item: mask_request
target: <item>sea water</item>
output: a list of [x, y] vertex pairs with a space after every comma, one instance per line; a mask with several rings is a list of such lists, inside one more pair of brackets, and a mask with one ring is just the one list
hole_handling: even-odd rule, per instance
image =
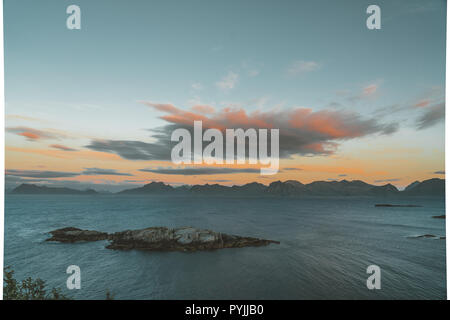
[[[105, 195], [85, 196], [13, 195], [7, 193], [5, 204], [5, 266], [12, 266], [18, 281], [27, 277], [44, 279], [49, 287], [57, 287], [74, 299], [105, 299], [107, 289], [114, 294], [116, 299], [446, 299], [445, 256], [445, 240], [412, 237], [427, 234], [445, 237], [445, 220], [431, 217], [445, 214], [445, 201], [440, 198], [420, 198], [380, 199], [369, 197], [321, 197], [301, 199], [283, 198], [263, 198], [140, 196]], [[106, 249], [107, 241], [66, 244], [46, 241], [49, 231], [67, 226], [110, 232], [157, 226], [177, 227], [190, 226], [232, 234], [281, 241], [264, 247], [250, 247], [201, 252], [164, 252], [118, 251]], [[368, 266], [373, 264], [381, 267], [381, 290], [369, 290], [366, 285]], [[68, 265], [78, 265], [81, 270], [81, 290], [68, 290], [66, 286]], [[373, 207], [377, 203], [416, 204], [423, 207]]]

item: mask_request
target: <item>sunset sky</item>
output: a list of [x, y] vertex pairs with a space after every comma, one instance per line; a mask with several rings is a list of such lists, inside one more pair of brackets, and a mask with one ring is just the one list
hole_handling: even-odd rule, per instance
[[[172, 185], [218, 183], [228, 185], [293, 179], [306, 183], [316, 180], [359, 180], [378, 185], [390, 183], [402, 188], [414, 181], [444, 176], [445, 44], [445, 1], [375, 1], [381, 8], [381, 30], [368, 30], [366, 25], [368, 1], [263, 1], [259, 0], [231, 1], [116, 1], [6, 0], [4, 4], [5, 47], [6, 145], [6, 188], [12, 188], [24, 182], [79, 188], [93, 187], [98, 190], [121, 190], [153, 181], [163, 181]], [[206, 166], [186, 167], [175, 166], [170, 159], [170, 133], [178, 127], [191, 128], [194, 120], [202, 120], [205, 128], [280, 128], [280, 172], [272, 176], [260, 176], [259, 166], [228, 166], [219, 170]], [[81, 30], [66, 29], [66, 6], [77, 3], [81, 9]]]

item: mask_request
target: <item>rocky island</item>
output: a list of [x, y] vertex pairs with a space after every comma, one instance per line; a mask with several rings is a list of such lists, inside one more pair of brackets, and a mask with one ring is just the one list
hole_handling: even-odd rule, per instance
[[224, 233], [190, 227], [169, 228], [165, 227], [151, 227], [143, 229], [133, 230], [129, 230], [113, 233], [108, 233], [90, 230], [84, 230], [72, 227], [54, 230], [49, 232], [52, 236], [45, 241], [54, 241], [66, 243], [72, 243], [86, 241], [110, 240], [110, 244], [105, 247], [109, 249], [124, 250], [129, 250], [134, 249], [152, 251], [192, 251], [211, 250], [227, 248], [237, 248], [246, 247], [265, 246], [272, 243], [279, 244], [278, 241], [224, 234]]
[[422, 235], [414, 236], [407, 237], [411, 239], [427, 238], [443, 240], [447, 239], [446, 238], [445, 236], [437, 236], [433, 234], [426, 234]]
[[375, 204], [375, 207], [422, 207], [421, 205], [407, 204]]

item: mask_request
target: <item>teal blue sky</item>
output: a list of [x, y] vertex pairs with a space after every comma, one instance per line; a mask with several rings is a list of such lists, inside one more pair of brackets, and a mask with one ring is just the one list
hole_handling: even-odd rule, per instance
[[[145, 140], [149, 138], [148, 129], [166, 124], [159, 112], [146, 106], [141, 102], [169, 103], [181, 109], [188, 109], [196, 105], [210, 105], [218, 110], [225, 107], [240, 108], [249, 112], [257, 110], [264, 112], [302, 107], [318, 110], [346, 110], [383, 122], [395, 122], [398, 128], [392, 135], [383, 136], [373, 143], [406, 144], [411, 131], [415, 133], [423, 148], [443, 149], [443, 123], [440, 118], [424, 128], [420, 127], [420, 118], [425, 116], [427, 111], [413, 106], [423, 103], [432, 107], [443, 103], [445, 79], [445, 18], [446, 4], [444, 0], [422, 1], [321, 1], [264, 1], [258, 0], [232, 1], [119, 1], [5, 0], [4, 5], [5, 45], [5, 79], [7, 126], [14, 128], [24, 126], [41, 130], [48, 128], [72, 133], [76, 137], [63, 143], [77, 149], [95, 139]], [[75, 4], [81, 7], [81, 30], [67, 30], [66, 25], [66, 6]], [[381, 30], [369, 30], [366, 26], [366, 9], [372, 3], [381, 7]], [[12, 129], [7, 135], [7, 146], [33, 148], [41, 142], [25, 139]], [[351, 150], [358, 147], [359, 140], [347, 139], [340, 150]], [[10, 160], [10, 167], [18, 167]]]

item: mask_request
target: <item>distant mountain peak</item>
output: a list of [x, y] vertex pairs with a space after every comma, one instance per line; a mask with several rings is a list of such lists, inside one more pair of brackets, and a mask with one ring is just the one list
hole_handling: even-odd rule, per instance
[[125, 194], [136, 194], [157, 193], [162, 193], [169, 192], [175, 190], [173, 187], [162, 182], [159, 182], [153, 181], [141, 187], [130, 189], [125, 190], [118, 193]]
[[405, 191], [410, 190], [419, 184], [420, 184], [420, 182], [416, 180], [417, 181], [415, 181], [407, 186], [405, 189]]
[[[165, 194], [169, 195], [186, 194], [228, 196], [226, 195], [241, 196], [284, 196], [293, 197], [316, 196], [387, 196], [394, 195], [417, 196], [445, 196], [445, 179], [433, 178], [421, 182], [417, 181], [413, 182], [403, 191], [399, 191], [396, 186], [390, 183], [380, 186], [369, 184], [360, 180], [322, 181], [315, 181], [308, 184], [304, 184], [295, 180], [279, 181], [274, 181], [267, 186], [258, 182], [252, 182], [242, 185], [229, 186], [218, 184], [209, 184], [188, 186], [186, 185], [174, 187], [159, 181], [153, 181], [140, 187], [121, 191], [119, 194]], [[90, 189], [84, 191], [61, 187], [52, 187], [23, 183], [10, 192], [16, 194], [99, 194], [97, 191]]]
[[12, 190], [11, 193], [16, 194], [55, 194], [53, 195], [62, 194], [69, 194], [90, 195], [97, 194], [96, 190], [91, 189], [83, 190], [85, 191], [80, 190], [72, 189], [64, 187], [54, 187], [42, 186], [34, 184], [30, 184], [22, 183], [17, 187]]
[[405, 187], [404, 193], [408, 195], [423, 196], [445, 196], [445, 179], [435, 178], [430, 179], [420, 182], [416, 181], [411, 184], [406, 188]]

